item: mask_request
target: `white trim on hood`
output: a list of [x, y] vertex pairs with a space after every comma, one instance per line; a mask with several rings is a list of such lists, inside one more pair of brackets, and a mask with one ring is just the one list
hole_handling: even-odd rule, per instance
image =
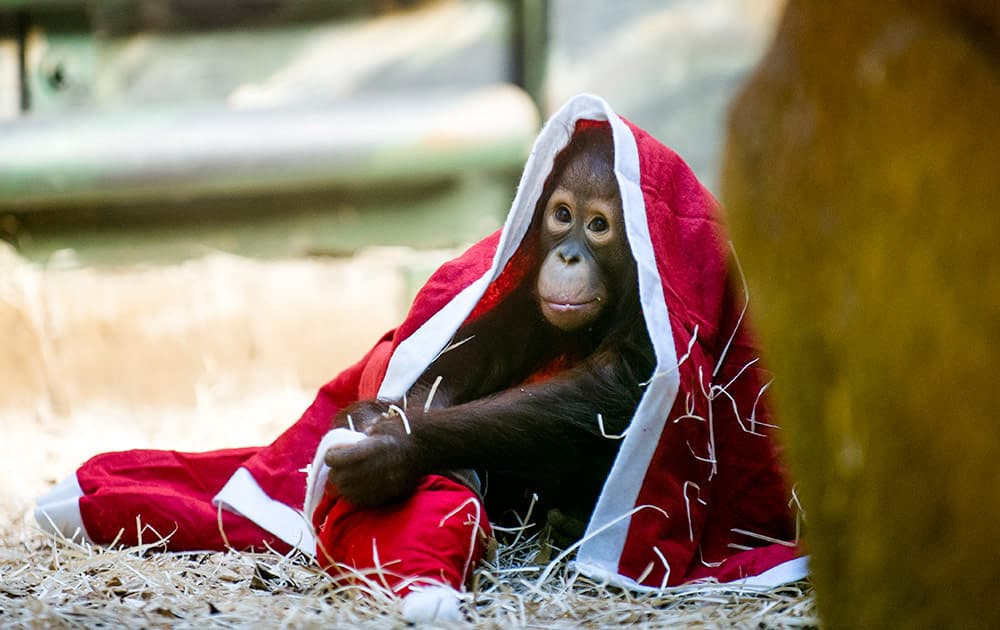
[[594, 510], [577, 557], [583, 566], [601, 568], [616, 575], [640, 491], [664, 426], [679, 389], [678, 362], [660, 275], [656, 265], [641, 184], [638, 149], [635, 138], [630, 129], [603, 100], [590, 96], [598, 102], [611, 126], [615, 148], [615, 171], [622, 198], [626, 230], [637, 267], [641, 307], [656, 358], [655, 378], [651, 379], [640, 401]]

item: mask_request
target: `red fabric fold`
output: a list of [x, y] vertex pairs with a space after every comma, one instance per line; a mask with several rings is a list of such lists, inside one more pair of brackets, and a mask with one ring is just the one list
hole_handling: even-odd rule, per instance
[[626, 120], [637, 143], [643, 194], [655, 261], [662, 283], [677, 355], [687, 355], [677, 368], [681, 384], [635, 504], [657, 506], [666, 512], [647, 509], [634, 514], [618, 572], [648, 585], [678, 584], [696, 577], [717, 577], [749, 573], [750, 567], [761, 563], [755, 552], [734, 553], [732, 545], [759, 545], [764, 538], [749, 539], [735, 529], [774, 539], [790, 540], [795, 536], [787, 504], [789, 495], [775, 444], [766, 425], [772, 423], [764, 391], [766, 382], [746, 311], [746, 298], [720, 218], [720, 206], [676, 153]]
[[443, 584], [462, 589], [471, 571], [482, 558], [492, 532], [479, 498], [464, 485], [443, 476], [431, 475], [422, 481], [412, 496], [401, 502], [380, 508], [361, 510], [328, 489], [313, 515], [313, 523], [317, 532], [317, 557], [326, 571], [336, 578], [361, 583], [373, 582], [400, 595], [406, 595], [414, 585]]
[[237, 469], [258, 452], [259, 448], [240, 448], [198, 453], [157, 450], [134, 450], [101, 454], [89, 460], [77, 472], [77, 480], [84, 493], [78, 503], [88, 537], [95, 543], [148, 544], [165, 537], [165, 547], [172, 550], [221, 550], [229, 547], [239, 550], [265, 551], [269, 547], [280, 552], [288, 551], [289, 546], [249, 520], [213, 505], [212, 499]]

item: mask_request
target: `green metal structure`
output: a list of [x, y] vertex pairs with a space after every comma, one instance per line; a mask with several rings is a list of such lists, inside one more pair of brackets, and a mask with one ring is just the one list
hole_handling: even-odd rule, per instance
[[46, 260], [53, 252], [69, 247], [85, 262], [177, 259], [215, 248], [256, 255], [346, 254], [370, 244], [403, 244], [425, 247], [452, 246], [478, 238], [499, 226], [539, 122], [540, 72], [525, 69], [530, 57], [515, 51], [539, 51], [541, 33], [522, 24], [538, 18], [541, 2], [445, 1], [429, 2], [335, 2], [312, 0], [264, 0], [260, 2], [109, 0], [0, 1], [0, 235], [33, 259]]

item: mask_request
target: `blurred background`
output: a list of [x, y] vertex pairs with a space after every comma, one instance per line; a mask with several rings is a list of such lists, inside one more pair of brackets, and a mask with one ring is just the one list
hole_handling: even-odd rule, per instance
[[765, 49], [782, 6], [779, 0], [630, 0], [623, 2], [552, 0], [0, 0], [0, 368], [0, 474], [5, 502], [19, 508], [94, 452], [146, 446], [197, 450], [268, 442], [297, 418], [319, 386], [361, 355], [404, 315], [412, 295], [437, 264], [502, 225], [531, 143], [542, 122], [573, 94], [591, 91], [679, 152], [709, 187], [716, 188], [726, 105]]

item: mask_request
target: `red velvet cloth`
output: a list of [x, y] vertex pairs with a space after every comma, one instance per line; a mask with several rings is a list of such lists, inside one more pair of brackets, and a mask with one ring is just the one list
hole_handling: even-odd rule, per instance
[[154, 542], [165, 537], [167, 549], [175, 550], [220, 550], [227, 546], [240, 550], [265, 551], [268, 546], [283, 553], [291, 547], [250, 520], [213, 505], [212, 498], [239, 467], [257, 452], [259, 448], [240, 448], [200, 453], [190, 453], [160, 450], [134, 450], [101, 454], [89, 459], [77, 472], [77, 479], [84, 494], [78, 501], [86, 532], [92, 541], [102, 544], [116, 542], [129, 545]]
[[460, 590], [485, 552], [486, 544], [492, 532], [479, 498], [463, 484], [439, 475], [430, 475], [421, 482], [413, 495], [400, 503], [374, 509], [361, 510], [328, 490], [313, 515], [313, 523], [317, 533], [317, 556], [324, 569], [334, 577], [363, 584], [372, 582], [401, 595], [407, 594], [413, 585], [446, 584]]

